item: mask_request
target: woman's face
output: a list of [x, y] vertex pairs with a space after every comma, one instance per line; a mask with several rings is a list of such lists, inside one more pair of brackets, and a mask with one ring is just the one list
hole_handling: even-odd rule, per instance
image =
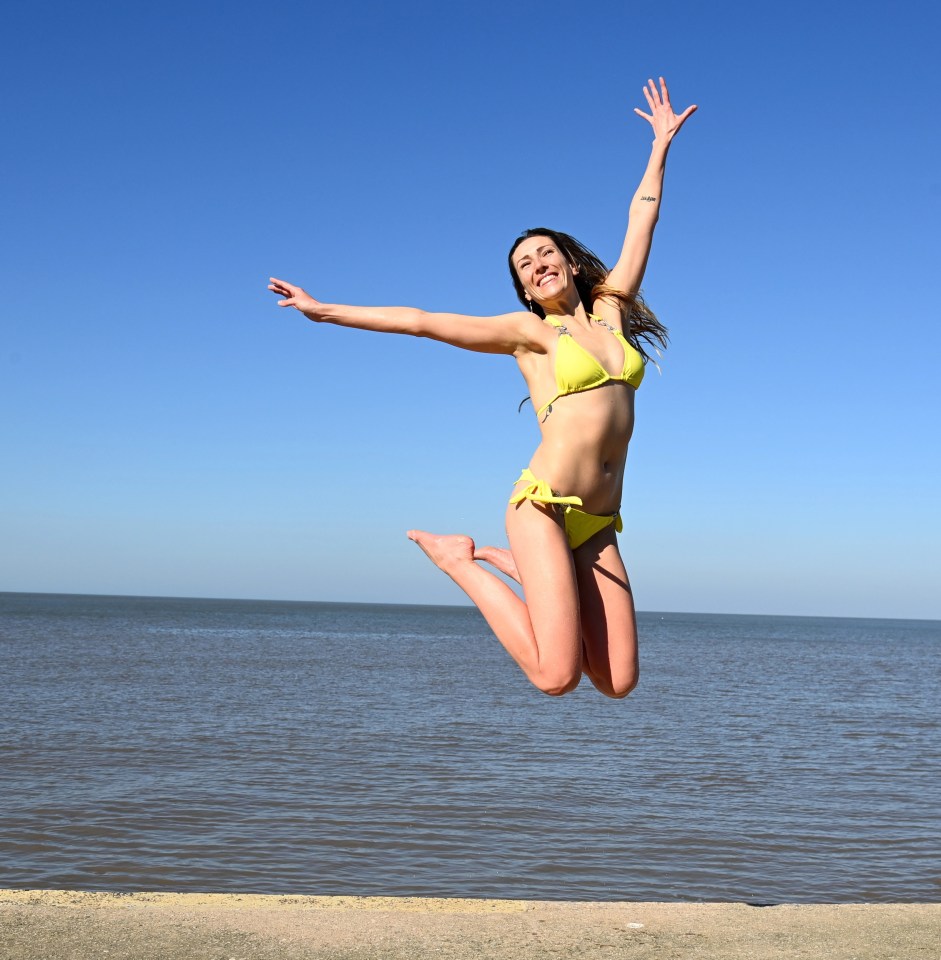
[[552, 239], [545, 236], [534, 236], [522, 241], [513, 253], [513, 264], [526, 295], [541, 305], [545, 303], [555, 303], [568, 299], [567, 291], [575, 290], [573, 269]]

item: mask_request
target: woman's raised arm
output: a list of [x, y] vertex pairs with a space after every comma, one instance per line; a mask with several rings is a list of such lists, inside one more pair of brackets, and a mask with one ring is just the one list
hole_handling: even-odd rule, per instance
[[461, 348], [479, 352], [513, 354], [522, 347], [531, 346], [528, 330], [533, 322], [532, 315], [522, 311], [491, 317], [479, 317], [447, 313], [429, 312], [409, 307], [366, 307], [323, 303], [314, 299], [300, 287], [271, 277], [268, 289], [282, 297], [278, 302], [279, 307], [293, 307], [315, 322], [326, 322], [342, 326], [379, 332], [403, 334], [434, 339]]
[[644, 89], [644, 94], [650, 108], [649, 114], [635, 108], [634, 112], [648, 121], [653, 128], [654, 138], [648, 165], [630, 206], [628, 226], [623, 247], [617, 262], [607, 277], [607, 285], [629, 294], [636, 293], [640, 288], [650, 251], [654, 231], [659, 215], [667, 154], [673, 138], [686, 120], [698, 107], [693, 104], [677, 117], [671, 105], [665, 80], [661, 77], [659, 90], [652, 79]]

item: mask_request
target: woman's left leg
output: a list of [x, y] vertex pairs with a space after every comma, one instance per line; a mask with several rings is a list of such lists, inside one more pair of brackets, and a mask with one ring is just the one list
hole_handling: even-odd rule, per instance
[[597, 689], [611, 698], [624, 698], [636, 686], [639, 676], [639, 664], [635, 610], [629, 579], [618, 549], [614, 527], [609, 526], [575, 549], [573, 553], [579, 597], [583, 644], [583, 671]]

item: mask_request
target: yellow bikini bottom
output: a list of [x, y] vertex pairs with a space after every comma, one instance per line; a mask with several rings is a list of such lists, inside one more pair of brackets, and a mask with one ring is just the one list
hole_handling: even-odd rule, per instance
[[516, 491], [509, 500], [510, 504], [520, 503], [524, 499], [544, 504], [551, 504], [564, 507], [563, 516], [564, 527], [570, 549], [574, 550], [583, 544], [595, 534], [614, 523], [617, 533], [622, 532], [623, 526], [619, 511], [612, 515], [594, 515], [578, 509], [584, 502], [577, 496], [558, 496], [551, 489], [546, 481], [537, 479], [529, 468], [525, 468], [516, 484], [525, 481], [525, 485]]

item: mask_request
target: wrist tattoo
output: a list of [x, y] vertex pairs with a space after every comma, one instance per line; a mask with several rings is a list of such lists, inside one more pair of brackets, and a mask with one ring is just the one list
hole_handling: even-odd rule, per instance
[[656, 201], [656, 197], [650, 196], [642, 196], [640, 199], [644, 201], [649, 201], [651, 202]]

